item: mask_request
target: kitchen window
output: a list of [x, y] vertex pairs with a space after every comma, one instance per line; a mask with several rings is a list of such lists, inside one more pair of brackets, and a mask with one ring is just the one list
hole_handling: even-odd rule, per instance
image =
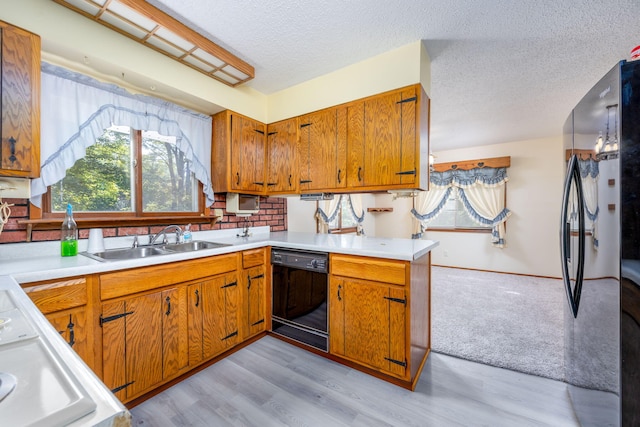
[[491, 231], [492, 225], [483, 225], [479, 224], [471, 218], [464, 206], [462, 201], [455, 187], [447, 199], [443, 208], [437, 216], [429, 223], [428, 228], [432, 230], [440, 229], [449, 231], [452, 230], [478, 230]]
[[329, 233], [336, 234], [356, 233], [358, 222], [352, 212], [352, 210], [349, 204], [350, 202], [348, 196], [342, 196], [338, 208], [338, 212], [334, 220], [329, 223]]
[[211, 181], [211, 117], [161, 99], [131, 93], [115, 85], [101, 82], [82, 74], [43, 62], [41, 81], [42, 92], [41, 101], [41, 175], [31, 182], [31, 204], [29, 226], [43, 230], [52, 228], [67, 204], [71, 204], [85, 228], [94, 226], [153, 225], [170, 223], [207, 222], [211, 220], [209, 207], [215, 202]]
[[67, 203], [72, 203], [75, 213], [104, 212], [137, 215], [165, 212], [199, 213], [199, 186], [191, 169], [191, 164], [177, 147], [175, 137], [161, 135], [156, 132], [136, 130], [126, 126], [112, 126], [87, 149], [85, 157], [77, 161], [66, 173], [63, 179], [50, 187], [50, 213], [63, 213]]

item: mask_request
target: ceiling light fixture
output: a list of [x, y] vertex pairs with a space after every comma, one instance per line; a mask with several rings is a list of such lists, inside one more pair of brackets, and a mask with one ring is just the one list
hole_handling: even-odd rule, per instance
[[107, 27], [225, 84], [234, 87], [254, 78], [255, 74], [254, 67], [229, 52], [157, 8], [142, 0], [52, 0]]
[[[607, 105], [607, 120], [605, 138], [603, 143], [602, 136], [602, 132], [599, 133], [599, 136], [596, 141], [595, 150], [595, 156], [597, 160], [609, 160], [618, 158], [619, 148], [617, 130], [617, 110], [618, 104]], [[614, 111], [614, 135], [610, 139], [609, 133], [610, 111], [613, 107]]]

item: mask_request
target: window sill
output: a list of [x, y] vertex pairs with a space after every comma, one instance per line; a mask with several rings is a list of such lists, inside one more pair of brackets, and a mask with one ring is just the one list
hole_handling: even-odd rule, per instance
[[[213, 225], [221, 218], [214, 216], [208, 217], [204, 216], [196, 217], [157, 216], [155, 217], [119, 217], [121, 218], [75, 217], [74, 219], [79, 229], [117, 227], [136, 226], [164, 225], [173, 224], [200, 224], [209, 223]], [[60, 228], [63, 218], [48, 218], [42, 219], [21, 220], [17, 223], [21, 225], [26, 225], [27, 231], [26, 241], [31, 243], [32, 231], [37, 230], [56, 230]]]
[[432, 231], [437, 232], [455, 232], [476, 233], [491, 233], [492, 229], [486, 229], [464, 228], [448, 228], [442, 227], [444, 228], [428, 228], [424, 231], [428, 232]]

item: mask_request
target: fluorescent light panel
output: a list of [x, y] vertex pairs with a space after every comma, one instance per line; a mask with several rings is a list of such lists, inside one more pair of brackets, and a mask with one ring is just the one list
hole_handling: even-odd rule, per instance
[[234, 87], [254, 78], [254, 68], [234, 55], [143, 0], [52, 0], [70, 9], [138, 42], [170, 57], [204, 74], [230, 86]]

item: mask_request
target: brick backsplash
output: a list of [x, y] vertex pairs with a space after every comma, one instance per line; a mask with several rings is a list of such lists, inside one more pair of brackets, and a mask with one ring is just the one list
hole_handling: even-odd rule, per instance
[[[285, 198], [261, 197], [259, 212], [246, 218], [226, 213], [226, 197], [224, 193], [215, 194], [215, 202], [211, 209], [223, 209], [224, 217], [213, 226], [209, 224], [192, 224], [192, 231], [201, 231], [236, 228], [244, 227], [246, 219], [251, 227], [269, 226], [271, 231], [283, 231], [287, 229], [287, 206]], [[29, 219], [29, 203], [27, 199], [3, 199], [3, 201], [12, 204], [9, 220], [0, 234], [0, 243], [11, 243], [26, 242], [26, 226], [18, 224], [18, 220]], [[156, 226], [134, 226], [103, 228], [103, 236], [108, 237], [113, 237], [131, 235], [147, 235], [161, 230], [166, 224], [160, 224]], [[37, 230], [32, 232], [32, 241], [51, 241], [60, 239], [60, 232], [56, 230]], [[89, 229], [79, 229], [79, 237], [83, 239], [88, 238]]]

